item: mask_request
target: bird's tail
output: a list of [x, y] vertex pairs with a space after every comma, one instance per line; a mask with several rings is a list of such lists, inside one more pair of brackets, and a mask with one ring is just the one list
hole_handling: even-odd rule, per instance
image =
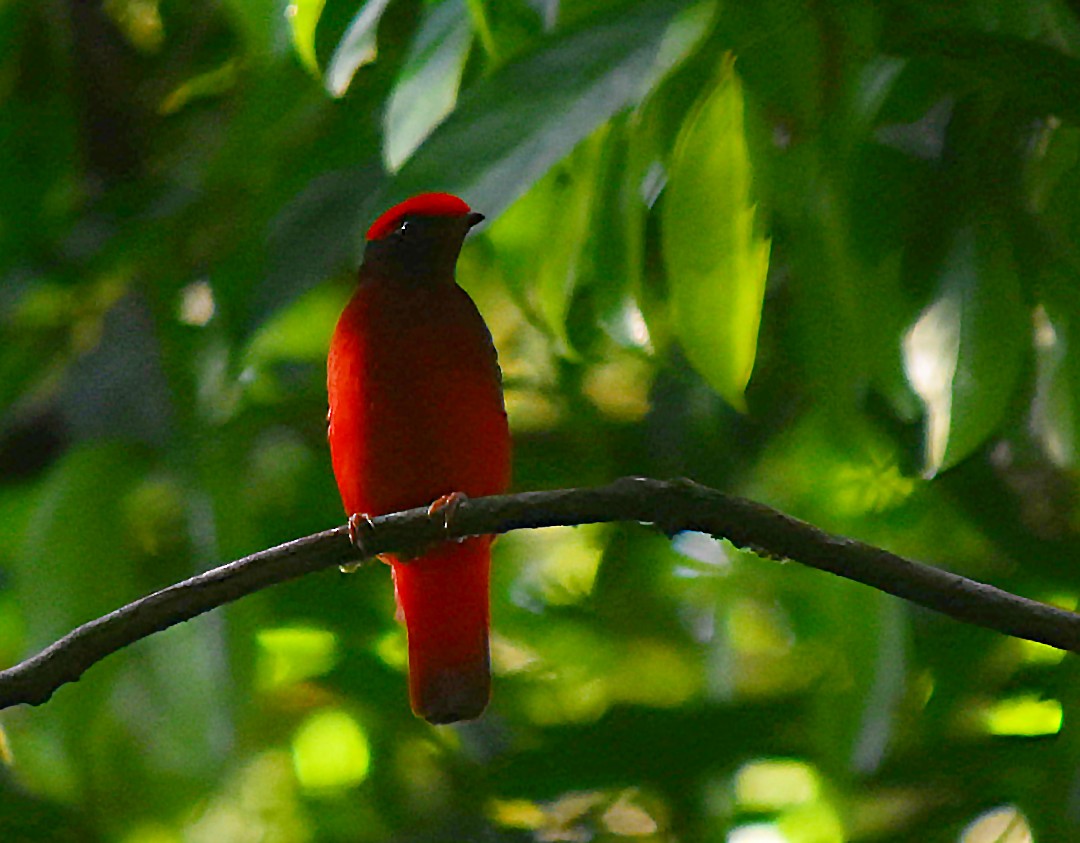
[[440, 724], [476, 718], [484, 711], [490, 696], [489, 627], [489, 601], [490, 537], [477, 537], [458, 543], [446, 543], [411, 561], [392, 563], [397, 601], [406, 623], [408, 634], [410, 700], [414, 713], [433, 723]]

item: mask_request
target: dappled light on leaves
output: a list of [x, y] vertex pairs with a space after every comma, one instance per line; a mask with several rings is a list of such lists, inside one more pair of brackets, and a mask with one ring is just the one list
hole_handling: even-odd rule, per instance
[[919, 481], [904, 474], [900, 468], [898, 448], [870, 426], [856, 425], [840, 438], [826, 414], [810, 412], [777, 438], [762, 458], [759, 475], [752, 483], [772, 486], [771, 494], [809, 516], [819, 512], [842, 526], [902, 507], [919, 488]]
[[14, 757], [12, 753], [10, 742], [6, 730], [0, 723], [0, 764], [9, 767], [13, 766], [14, 762]]
[[751, 598], [744, 598], [737, 601], [726, 611], [726, 626], [731, 645], [735, 650], [748, 657], [763, 657], [769, 654], [783, 654], [789, 651], [795, 640], [786, 623], [778, 607], [766, 605]]
[[148, 556], [158, 556], [164, 553], [176, 553], [184, 547], [184, 527], [183, 520], [184, 504], [182, 491], [172, 477], [147, 477], [130, 491], [122, 503], [123, 515], [131, 542], [139, 551]]
[[116, 23], [132, 46], [144, 53], [154, 53], [161, 49], [165, 36], [158, 0], [104, 0], [103, 7], [106, 12]]
[[640, 421], [650, 409], [649, 397], [651, 368], [647, 362], [637, 357], [623, 355], [606, 364], [594, 366], [589, 369], [582, 387], [584, 393], [607, 417], [624, 422]]
[[1004, 736], [1010, 735], [1031, 737], [1056, 734], [1061, 730], [1063, 719], [1062, 703], [1055, 699], [1046, 699], [1033, 695], [1021, 695], [1003, 699], [983, 706], [980, 715], [984, 729], [990, 734]]
[[1077, 364], [1074, 359], [1080, 351], [1080, 338], [1076, 334], [1077, 325], [1072, 322], [1070, 334], [1063, 333], [1067, 324], [1063, 318], [1057, 328], [1044, 306], [1038, 305], [1033, 312], [1037, 375], [1030, 424], [1048, 457], [1056, 466], [1067, 467], [1075, 465], [1077, 445], [1077, 430], [1080, 423], [1080, 405], [1073, 396], [1071, 385], [1073, 373], [1069, 370]]
[[591, 592], [599, 564], [605, 528], [596, 524], [579, 527], [547, 530], [541, 533], [520, 533], [505, 537], [500, 541], [509, 546], [505, 549], [520, 558], [528, 559], [529, 563], [519, 576], [515, 592], [521, 605], [531, 605], [538, 601], [548, 605], [569, 605], [585, 599]]
[[872, 455], [869, 460], [838, 467], [833, 477], [834, 509], [838, 514], [853, 517], [880, 512], [886, 512], [899, 506], [916, 490], [918, 481], [902, 474], [899, 467], [890, 454]]
[[764, 696], [781, 693], [802, 685], [821, 673], [823, 666], [821, 657], [796, 647], [797, 641], [780, 606], [745, 597], [732, 597], [720, 610], [719, 631], [710, 666], [710, 689], [721, 698]]
[[195, 327], [205, 326], [213, 316], [215, 311], [215, 304], [213, 290], [209, 283], [205, 281], [196, 281], [188, 285], [182, 290], [178, 312], [178, 318], [182, 323]]
[[602, 642], [586, 627], [573, 628], [564, 623], [545, 647], [537, 649], [536, 658], [521, 666], [519, 689], [531, 718], [543, 724], [587, 722], [600, 717], [613, 706], [625, 704], [666, 708], [680, 706], [700, 696], [703, 684], [697, 657], [660, 640], [634, 637], [614, 645]]
[[[690, 559], [708, 566], [712, 569], [709, 573], [721, 573], [729, 568], [731, 562], [728, 552], [730, 546], [704, 533], [693, 531], [684, 531], [672, 538], [672, 548], [679, 553]], [[701, 572], [700, 568], [692, 568], [691, 572]]]
[[531, 832], [536, 843], [573, 843], [595, 839], [600, 835], [646, 842], [663, 840], [663, 817], [656, 816], [655, 800], [633, 788], [619, 792], [585, 791], [567, 793], [550, 802], [538, 802], [522, 799], [495, 799], [488, 805], [488, 812], [496, 824], [505, 828]]
[[928, 413], [923, 474], [928, 478], [960, 461], [982, 445], [1004, 416], [1032, 330], [1021, 300], [1022, 291], [1012, 253], [997, 226], [991, 221], [979, 227], [967, 227], [956, 232], [940, 268], [936, 298], [908, 331], [904, 340], [905, 368], [909, 381], [922, 400]]
[[617, 836], [641, 838], [652, 835], [660, 830], [656, 819], [643, 807], [635, 802], [633, 793], [625, 792], [613, 803], [606, 809], [601, 818], [602, 823], [606, 830]]
[[753, 823], [737, 827], [728, 833], [725, 839], [726, 843], [791, 843], [790, 839], [774, 823]]
[[391, 775], [397, 786], [402, 788], [409, 809], [426, 813], [448, 809], [453, 794], [451, 777], [445, 765], [448, 754], [460, 752], [460, 744], [452, 730], [441, 730], [435, 737], [442, 739], [438, 742], [424, 738], [410, 738], [402, 741], [393, 754]]
[[[513, 492], [603, 485], [620, 476], [682, 477], [774, 507], [830, 532], [1074, 612], [1080, 588], [1080, 293], [1076, 244], [1080, 242], [1080, 19], [1074, 2], [851, 4], [669, 0], [390, 3], [385, 0], [107, 0], [0, 4], [0, 135], [0, 670], [17, 664], [81, 624], [227, 562], [345, 523], [327, 452], [327, 341], [356, 281], [364, 234], [379, 210], [420, 191], [453, 191], [487, 218], [465, 242], [456, 277], [483, 314], [499, 356], [513, 441]], [[444, 729], [414, 718], [404, 698], [407, 645], [387, 567], [375, 563], [346, 578], [333, 568], [277, 584], [111, 654], [42, 704], [3, 712], [0, 839], [153, 843], [312, 843], [453, 840], [859, 843], [881, 840], [1019, 843], [1080, 840], [1074, 805], [1076, 662], [1067, 652], [961, 623], [875, 589], [688, 530], [672, 537], [662, 522], [516, 531], [494, 542], [491, 595], [493, 696], [483, 719]]]
[[959, 349], [959, 326], [960, 312], [959, 303], [955, 297], [946, 295], [937, 301], [923, 313], [904, 338], [905, 366], [908, 379], [925, 404], [928, 416], [926, 442], [925, 471], [931, 476], [942, 463], [948, 442], [952, 407], [952, 385], [956, 370], [956, 361]]
[[519, 641], [514, 641], [496, 633], [491, 637], [491, 655], [493, 671], [498, 674], [510, 674], [528, 670], [537, 664], [539, 655]]
[[508, 414], [512, 420], [512, 430], [526, 432], [531, 430], [542, 431], [556, 427], [562, 419], [563, 415], [559, 408], [549, 395], [545, 395], [542, 390], [515, 387], [511, 384], [505, 391], [505, 401]]
[[1064, 651], [1038, 642], [1019, 640], [1015, 642], [1021, 651], [1021, 658], [1025, 663], [1032, 664], [1052, 665], [1060, 663], [1068, 653]]
[[783, 814], [777, 825], [790, 843], [845, 843], [848, 837], [839, 812], [836, 807], [826, 801], [821, 800], [793, 808]]
[[740, 808], [747, 811], [777, 811], [814, 801], [820, 796], [820, 781], [816, 772], [804, 762], [785, 760], [762, 760], [749, 763], [740, 768], [735, 777], [735, 799]]
[[[553, 725], [559, 723], [588, 722], [601, 716], [613, 702], [606, 686], [604, 674], [612, 656], [612, 648], [584, 629], [572, 629], [563, 624], [556, 635], [552, 636], [541, 655], [545, 657], [544, 670], [524, 691], [523, 706], [530, 719], [539, 724]], [[567, 656], [577, 661], [566, 661]]]
[[184, 843], [184, 839], [179, 830], [173, 829], [159, 823], [148, 823], [139, 826], [122, 838], [122, 843]]
[[960, 843], [1033, 843], [1034, 838], [1024, 815], [1012, 806], [1003, 806], [986, 812], [966, 827], [960, 839]]
[[282, 752], [270, 750], [248, 761], [227, 780], [223, 788], [197, 809], [192, 819], [184, 825], [181, 839], [188, 843], [219, 843], [226, 840], [242, 843], [306, 843], [314, 838], [307, 813], [298, 796], [295, 778], [287, 756]]
[[682, 705], [699, 695], [702, 687], [702, 679], [696, 659], [685, 654], [682, 650], [655, 640], [639, 639], [627, 642], [624, 654], [613, 664], [605, 681], [612, 701], [659, 707], [673, 707]]
[[373, 649], [376, 656], [385, 664], [393, 669], [402, 671], [406, 669], [408, 656], [406, 635], [403, 629], [398, 626], [385, 633], [376, 640]]
[[729, 810], [737, 817], [766, 818], [767, 822], [748, 821], [735, 827], [727, 836], [727, 840], [747, 843], [779, 841], [786, 843], [842, 843], [849, 838], [836, 807], [830, 801], [817, 771], [810, 764], [793, 760], [761, 759], [745, 763], [734, 776]]
[[355, 718], [341, 710], [327, 709], [313, 714], [300, 725], [292, 741], [292, 756], [298, 782], [304, 789], [317, 792], [353, 787], [367, 778], [370, 768], [371, 756], [367, 735]]
[[256, 670], [257, 684], [264, 689], [271, 689], [320, 676], [330, 671], [338, 660], [336, 634], [324, 629], [298, 626], [266, 629], [259, 632], [256, 639], [260, 649]]
[[519, 799], [517, 800], [494, 800], [490, 805], [488, 810], [494, 822], [503, 827], [523, 830], [536, 831], [544, 827], [548, 821], [548, 815], [540, 804], [527, 800]]

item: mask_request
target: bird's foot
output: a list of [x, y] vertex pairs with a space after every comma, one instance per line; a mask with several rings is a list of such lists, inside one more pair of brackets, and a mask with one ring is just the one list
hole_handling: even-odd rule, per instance
[[350, 542], [361, 555], [361, 559], [355, 562], [338, 565], [342, 573], [353, 573], [363, 566], [371, 556], [365, 545], [365, 538], [370, 537], [375, 529], [373, 521], [367, 513], [353, 513], [348, 520], [348, 533]]
[[437, 515], [441, 514], [444, 530], [450, 531], [455, 513], [461, 504], [469, 499], [464, 492], [456, 491], [451, 493], [443, 495], [431, 503], [428, 509], [428, 517], [433, 518]]

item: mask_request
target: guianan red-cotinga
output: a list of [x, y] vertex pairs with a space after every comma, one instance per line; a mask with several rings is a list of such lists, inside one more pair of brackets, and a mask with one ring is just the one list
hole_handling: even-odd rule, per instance
[[[328, 360], [329, 440], [334, 472], [347, 515], [366, 518], [406, 509], [443, 503], [455, 495], [480, 496], [505, 492], [510, 477], [510, 439], [496, 354], [489, 331], [470, 297], [455, 281], [455, 265], [466, 235], [483, 218], [459, 198], [441, 192], [418, 195], [388, 210], [370, 226], [357, 289], [340, 318], [332, 338]], [[390, 556], [397, 602], [407, 626], [410, 700], [415, 713], [436, 724], [479, 717], [490, 697], [489, 630], [490, 536], [449, 541], [425, 550], [420, 557], [406, 560]]]

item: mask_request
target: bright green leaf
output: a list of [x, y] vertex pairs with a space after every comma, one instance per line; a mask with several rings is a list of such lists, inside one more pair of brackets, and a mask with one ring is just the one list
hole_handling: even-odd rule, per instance
[[978, 229], [964, 228], [957, 235], [942, 268], [939, 293], [906, 334], [904, 341], [905, 367], [909, 381], [924, 403], [927, 415], [924, 472], [929, 477], [960, 462], [981, 446], [1000, 424], [1010, 401], [1028, 343], [1028, 314], [1021, 297], [1020, 282], [1001, 232], [990, 225]]
[[740, 410], [744, 407], [743, 393], [754, 364], [769, 256], [769, 241], [755, 230], [755, 209], [751, 195], [752, 174], [744, 132], [742, 88], [730, 59], [726, 59], [715, 87], [689, 119], [677, 143], [661, 215], [663, 247], [672, 300], [674, 327], [689, 361], [724, 399]]
[[315, 45], [315, 32], [326, 0], [293, 0], [287, 8], [286, 13], [290, 25], [294, 48], [305, 67], [314, 75], [318, 75], [319, 71]]
[[352, 21], [329, 61], [325, 76], [325, 87], [335, 97], [344, 96], [357, 70], [361, 67], [375, 60], [377, 53], [377, 29], [379, 21], [390, 0], [367, 0]]
[[425, 7], [423, 19], [391, 97], [384, 118], [385, 140], [383, 153], [388, 169], [396, 171], [454, 107], [464, 66], [472, 41], [472, 33], [464, 0], [447, 0], [437, 5]]
[[1023, 736], [1029, 737], [1054, 734], [1060, 731], [1063, 719], [1062, 703], [1055, 699], [1041, 699], [1034, 695], [1025, 694], [996, 702], [981, 712], [984, 727], [989, 734]]

